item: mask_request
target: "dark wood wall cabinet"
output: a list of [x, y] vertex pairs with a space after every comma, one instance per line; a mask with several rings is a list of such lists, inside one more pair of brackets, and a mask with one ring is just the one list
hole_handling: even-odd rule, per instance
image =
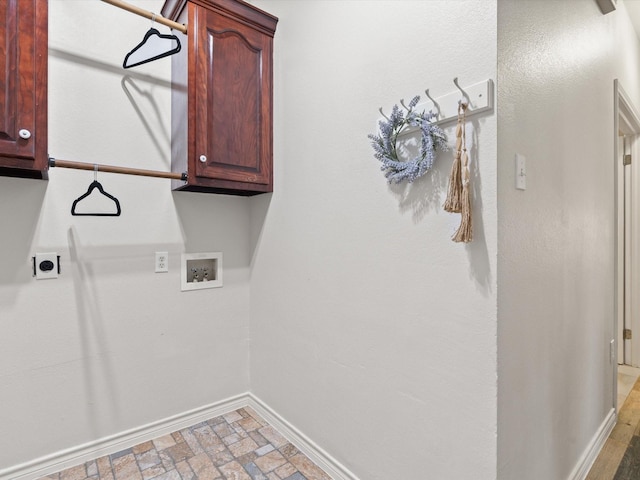
[[0, 6], [0, 175], [34, 178], [47, 178], [48, 169], [47, 146], [47, 83], [48, 45], [48, 9], [46, 1], [36, 0], [2, 0]]
[[273, 39], [278, 19], [241, 0], [166, 0], [162, 12], [164, 17], [187, 25], [187, 36], [174, 32], [181, 40], [183, 47], [180, 53], [172, 56], [172, 171], [188, 173], [188, 182], [173, 181], [173, 189], [239, 195], [252, 195], [273, 191], [272, 154], [272, 115]]

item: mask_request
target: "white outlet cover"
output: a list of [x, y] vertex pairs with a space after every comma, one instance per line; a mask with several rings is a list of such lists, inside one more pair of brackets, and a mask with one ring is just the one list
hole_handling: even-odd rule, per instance
[[169, 266], [168, 262], [169, 260], [168, 256], [168, 252], [155, 252], [155, 273], [164, 273], [169, 271]]
[[[37, 280], [46, 279], [53, 279], [58, 278], [58, 270], [59, 266], [58, 255], [54, 252], [49, 253], [36, 253], [35, 258], [35, 268], [36, 276], [35, 274]], [[47, 261], [50, 261], [53, 265], [53, 269], [49, 270], [44, 270], [40, 267], [42, 263]]]

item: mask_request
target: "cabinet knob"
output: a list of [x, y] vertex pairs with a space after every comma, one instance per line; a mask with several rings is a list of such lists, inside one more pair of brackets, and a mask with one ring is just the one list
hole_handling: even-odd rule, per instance
[[201, 161], [199, 162], [205, 163], [207, 162], [207, 158], [206, 155], [200, 155], [199, 160]]
[[29, 130], [25, 129], [22, 129], [18, 131], [19, 135], [19, 136], [24, 139], [28, 139], [31, 137], [31, 133]]

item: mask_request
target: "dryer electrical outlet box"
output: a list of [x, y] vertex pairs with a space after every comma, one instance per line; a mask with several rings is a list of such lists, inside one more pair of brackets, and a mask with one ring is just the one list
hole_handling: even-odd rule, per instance
[[52, 279], [57, 278], [60, 273], [60, 257], [55, 253], [38, 253], [32, 258], [33, 264], [33, 274], [38, 280], [43, 279]]

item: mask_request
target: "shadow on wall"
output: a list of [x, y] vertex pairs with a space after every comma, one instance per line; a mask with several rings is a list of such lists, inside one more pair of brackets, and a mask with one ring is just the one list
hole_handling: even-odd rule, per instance
[[[170, 151], [171, 139], [167, 131], [159, 127], [163, 125], [164, 120], [163, 116], [151, 91], [139, 85], [140, 81], [135, 79], [130, 75], [124, 75], [121, 80], [121, 85], [123, 90], [131, 104], [146, 132], [152, 140], [153, 145], [156, 147], [157, 153], [159, 158], [167, 158], [166, 153], [168, 145]], [[150, 122], [145, 115], [144, 111], [153, 111], [154, 115], [154, 121], [158, 127], [154, 127]], [[169, 162], [166, 162], [165, 169], [170, 170], [171, 166]], [[141, 108], [141, 103], [147, 104], [147, 108]]]
[[261, 240], [266, 219], [273, 195], [271, 192], [267, 194], [259, 195], [255, 196], [250, 199], [251, 204], [250, 217], [251, 222], [250, 227], [250, 254], [251, 266], [253, 266], [255, 258], [257, 257], [258, 250]]
[[394, 183], [389, 185], [389, 190], [397, 197], [399, 208], [401, 213], [412, 212], [412, 216], [415, 223], [421, 222], [430, 211], [441, 211], [443, 200], [448, 184], [448, 170], [442, 165], [449, 165], [453, 159], [451, 151], [447, 152], [438, 152], [438, 157], [434, 163], [434, 167], [423, 176], [412, 183], [404, 182], [398, 184]]
[[186, 87], [174, 84], [167, 80], [150, 75], [133, 71], [124, 71], [120, 65], [111, 64], [87, 57], [54, 48], [49, 48], [49, 56], [87, 68], [109, 73], [120, 77], [121, 87], [142, 126], [154, 145], [158, 158], [165, 159], [165, 169], [170, 170], [170, 163], [167, 156], [167, 151], [170, 151], [171, 140], [169, 131], [164, 127], [166, 120], [158, 104], [153, 92], [155, 87], [160, 87], [167, 90], [172, 89], [186, 89]]
[[[0, 286], [12, 286], [17, 289], [19, 285], [30, 281], [32, 276], [29, 262], [32, 255], [31, 248], [40, 217], [48, 184], [48, 182], [39, 180], [8, 178], [0, 178], [0, 218], [2, 218], [2, 227], [0, 231], [0, 243], [2, 247], [0, 275]], [[7, 292], [7, 297], [1, 300], [5, 305], [17, 297], [11, 292]]]
[[49, 48], [48, 52], [50, 57], [54, 57], [63, 60], [81, 65], [88, 68], [95, 69], [115, 74], [123, 78], [134, 79], [138, 81], [150, 83], [170, 89], [172, 85], [171, 81], [160, 79], [154, 76], [133, 71], [130, 71], [124, 75], [122, 66], [99, 61], [93, 58], [79, 55], [55, 48]]
[[[451, 215], [444, 211], [442, 207], [447, 192], [450, 172], [455, 152], [453, 148], [446, 152], [439, 152], [433, 168], [422, 177], [413, 183], [389, 184], [389, 190], [396, 196], [401, 213], [411, 212], [414, 223], [421, 223], [429, 213], [436, 212], [446, 215]], [[472, 131], [471, 139], [467, 138], [467, 144], [471, 177], [473, 220], [473, 241], [465, 245], [469, 261], [469, 273], [481, 293], [486, 297], [491, 293], [492, 278], [484, 228], [483, 216], [482, 185], [478, 163], [479, 135], [481, 129], [478, 119], [468, 122], [472, 127], [466, 129]], [[415, 139], [411, 139], [415, 142], [412, 148], [417, 149]], [[454, 231], [448, 233], [453, 236]]]
[[[471, 145], [468, 146], [469, 150], [471, 183], [471, 194], [473, 213], [473, 233], [474, 237], [473, 242], [467, 244], [467, 252], [470, 262], [470, 274], [485, 297], [491, 293], [492, 277], [484, 227], [483, 216], [482, 181], [478, 164], [480, 160], [478, 155], [480, 126], [478, 120], [474, 119], [471, 123], [473, 127], [471, 139]], [[486, 161], [492, 161], [492, 159], [483, 159]]]
[[[120, 407], [117, 402], [114, 385], [115, 381], [114, 369], [108, 355], [102, 355], [100, 361], [95, 360], [105, 347], [101, 344], [106, 337], [104, 329], [104, 322], [98, 300], [98, 293], [95, 286], [95, 274], [92, 263], [84, 258], [85, 253], [80, 243], [78, 232], [72, 226], [68, 231], [69, 253], [71, 270], [77, 307], [78, 330], [82, 340], [80, 343], [83, 355], [83, 368], [85, 392], [89, 407], [94, 410], [101, 402], [110, 409], [110, 418], [116, 416]], [[91, 415], [87, 415], [92, 433], [97, 436], [101, 435], [98, 422], [100, 416], [98, 411], [93, 411]], [[107, 389], [108, 395], [100, 396], [96, 385], [97, 381], [105, 381], [111, 388]]]
[[250, 231], [250, 206], [248, 198], [227, 195], [186, 192], [173, 192], [174, 203], [181, 228], [184, 241], [184, 252], [189, 253], [212, 252], [222, 252], [224, 256], [224, 268], [248, 268], [250, 260], [250, 243], [249, 239]]

